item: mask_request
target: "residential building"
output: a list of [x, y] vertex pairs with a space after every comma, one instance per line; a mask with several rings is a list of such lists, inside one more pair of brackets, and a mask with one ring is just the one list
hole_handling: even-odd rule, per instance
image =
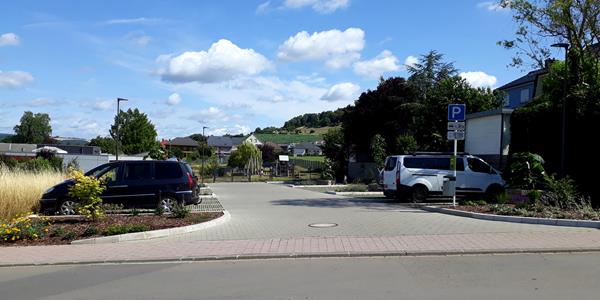
[[295, 156], [314, 155], [320, 155], [324, 154], [320, 146], [315, 143], [307, 142], [302, 142], [304, 143], [290, 144], [288, 149], [291, 154]]
[[171, 140], [165, 140], [161, 141], [161, 147], [169, 151], [174, 151], [175, 149], [179, 149], [185, 157], [189, 157], [196, 154], [199, 146], [199, 143], [195, 140], [189, 137], [177, 137]]
[[219, 163], [223, 164], [227, 163], [228, 159], [232, 152], [236, 150], [238, 146], [245, 142], [258, 146], [263, 144], [257, 137], [252, 134], [246, 136], [209, 136], [207, 140], [208, 145], [213, 148], [214, 151], [217, 156]]

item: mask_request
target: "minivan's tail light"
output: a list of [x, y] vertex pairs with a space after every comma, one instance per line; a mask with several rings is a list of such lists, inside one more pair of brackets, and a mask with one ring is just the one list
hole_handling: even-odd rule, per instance
[[193, 184], [194, 186], [193, 179], [192, 175], [188, 172], [187, 174], [188, 178], [188, 185], [190, 189], [193, 189]]
[[400, 176], [400, 171], [398, 167], [398, 170], [396, 172], [396, 185], [400, 185], [401, 180], [399, 179], [401, 179]]

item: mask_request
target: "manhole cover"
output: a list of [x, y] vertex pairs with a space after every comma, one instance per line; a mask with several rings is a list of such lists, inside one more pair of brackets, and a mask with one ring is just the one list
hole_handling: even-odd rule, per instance
[[309, 227], [320, 228], [325, 228], [334, 227], [338, 226], [338, 224], [334, 223], [313, 223], [308, 225]]

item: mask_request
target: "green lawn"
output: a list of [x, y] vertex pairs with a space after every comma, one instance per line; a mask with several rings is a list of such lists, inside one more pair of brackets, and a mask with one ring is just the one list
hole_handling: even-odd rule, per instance
[[325, 158], [325, 156], [299, 156], [295, 157], [290, 157], [291, 160], [302, 160], [313, 161], [324, 162]]
[[322, 140], [322, 135], [300, 134], [254, 134], [262, 143], [268, 142], [272, 142], [278, 144], [285, 144], [305, 142], [313, 142], [317, 141]]

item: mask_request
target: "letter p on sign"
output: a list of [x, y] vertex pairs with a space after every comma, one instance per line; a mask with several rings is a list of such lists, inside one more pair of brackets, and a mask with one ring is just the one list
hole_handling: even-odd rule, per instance
[[465, 116], [466, 108], [465, 104], [449, 104], [448, 107], [448, 120], [451, 121], [463, 121], [465, 120]]

